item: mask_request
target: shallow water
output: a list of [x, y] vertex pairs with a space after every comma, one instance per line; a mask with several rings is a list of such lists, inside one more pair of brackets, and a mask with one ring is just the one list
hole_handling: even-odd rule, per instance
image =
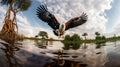
[[120, 67], [120, 43], [119, 41], [115, 42], [109, 42], [101, 44], [96, 44], [92, 43], [88, 44], [66, 44], [59, 41], [36, 41], [24, 40], [23, 42], [17, 43], [13, 45], [5, 43], [6, 42], [1, 41], [0, 44], [0, 67]]

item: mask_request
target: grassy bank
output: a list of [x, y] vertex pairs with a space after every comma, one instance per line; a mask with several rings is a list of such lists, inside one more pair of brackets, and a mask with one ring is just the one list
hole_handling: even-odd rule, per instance
[[62, 40], [50, 39], [45, 39], [33, 37], [24, 37], [24, 40], [42, 40], [53, 41], [62, 41]]
[[99, 43], [110, 42], [119, 41], [120, 39], [120, 37], [111, 37], [104, 39], [99, 40], [93, 39], [89, 39], [76, 41], [63, 40], [50, 39], [44, 39], [33, 37], [24, 37], [24, 39], [31, 40], [41, 40], [54, 41], [60, 41], [68, 43]]

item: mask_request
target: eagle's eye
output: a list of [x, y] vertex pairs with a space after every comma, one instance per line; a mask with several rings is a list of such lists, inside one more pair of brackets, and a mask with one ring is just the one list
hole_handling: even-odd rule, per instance
[[60, 33], [59, 32], [58, 28], [57, 30], [55, 30], [56, 33]]
[[56, 36], [58, 36], [58, 32], [55, 30], [53, 31]]

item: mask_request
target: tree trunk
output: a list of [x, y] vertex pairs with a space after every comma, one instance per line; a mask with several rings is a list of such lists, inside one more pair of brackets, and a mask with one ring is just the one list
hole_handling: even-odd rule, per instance
[[[16, 17], [16, 13], [14, 9], [12, 8], [12, 4], [11, 4], [7, 12], [4, 20], [4, 24], [0, 33], [0, 35], [1, 39], [2, 39], [10, 43], [13, 43], [17, 40], [18, 34], [15, 30], [17, 28]], [[11, 19], [11, 11], [14, 15], [13, 16], [13, 19]], [[16, 28], [15, 29], [15, 27], [16, 27]]]
[[86, 37], [85, 35], [85, 39], [86, 41]]

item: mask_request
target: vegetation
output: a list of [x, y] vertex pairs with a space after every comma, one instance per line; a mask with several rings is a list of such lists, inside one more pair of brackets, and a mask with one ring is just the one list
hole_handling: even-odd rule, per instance
[[44, 39], [48, 38], [48, 36], [47, 32], [43, 31], [40, 31], [38, 35], [42, 37], [42, 39]]
[[31, 37], [24, 37], [24, 39], [33, 40], [43, 40], [41, 38]]
[[[4, 22], [4, 24], [1, 31], [0, 32], [0, 38], [8, 42], [13, 42], [17, 40], [25, 39], [38, 40], [44, 39], [45, 40], [55, 41], [55, 39], [51, 38], [53, 39], [48, 39], [48, 35], [47, 32], [44, 31], [40, 31], [39, 34], [34, 37], [24, 37], [23, 35], [19, 35], [18, 32], [18, 26], [16, 20], [16, 15], [19, 11], [23, 11], [27, 10], [30, 6], [31, 4], [31, 0], [1, 0], [0, 4], [1, 3], [3, 5], [7, 5], [8, 7], [8, 9], [6, 13], [5, 18], [3, 22]], [[119, 35], [117, 38], [115, 34], [113, 37], [106, 38], [105, 36], [100, 36], [102, 35], [98, 32], [95, 32], [96, 37], [94, 38], [96, 39], [87, 39], [88, 34], [87, 33], [83, 33], [82, 36], [84, 36], [84, 40], [82, 40], [78, 34], [74, 34], [73, 36], [67, 35], [65, 37], [63, 41], [62, 42], [77, 43], [77, 42], [80, 43], [78, 42], [82, 43], [80, 42], [90, 43], [94, 43], [92, 42], [96, 43], [100, 43], [108, 41], [113, 41], [120, 40], [120, 39]], [[40, 36], [42, 38], [36, 38]]]
[[64, 45], [63, 49], [66, 50], [72, 49], [76, 50], [80, 48], [81, 44], [82, 43], [76, 42], [69, 43], [67, 42], [62, 42]]
[[96, 37], [97, 36], [100, 36], [100, 33], [99, 32], [95, 32]]
[[[83, 40], [80, 38], [81, 37], [77, 35], [76, 37], [76, 34], [72, 35], [74, 36], [66, 35], [64, 39], [65, 40], [57, 40], [52, 38], [46, 39], [43, 40], [53, 41], [61, 41], [65, 43], [97, 43], [95, 44], [104, 43], [109, 41], [112, 42], [110, 41], [115, 41], [120, 40], [120, 36], [115, 36], [106, 38], [105, 36], [100, 36], [99, 34], [99, 38], [97, 35], [95, 38], [96, 39], [89, 39]], [[41, 38], [31, 37], [24, 37], [24, 39], [35, 40], [42, 40]]]
[[81, 39], [79, 35], [78, 34], [74, 34], [71, 38], [71, 41], [80, 41]]
[[106, 37], [105, 36], [101, 36], [99, 32], [95, 32], [96, 37], [95, 38], [95, 43], [97, 44], [101, 43], [105, 43], [106, 41]]
[[9, 7], [5, 16], [5, 18], [3, 22], [4, 22], [4, 24], [0, 33], [1, 40], [2, 39], [6, 41], [12, 42], [12, 43], [17, 40], [19, 39], [18, 32], [18, 28], [16, 20], [16, 15], [19, 11], [23, 11], [28, 9], [29, 8], [31, 4], [31, 0], [1, 0], [1, 2], [0, 2], [2, 5], [6, 5], [9, 6]]
[[66, 35], [64, 39], [66, 41], [71, 41], [71, 39], [70, 35]]
[[[77, 34], [74, 34], [71, 38], [70, 35], [66, 35], [63, 41], [62, 42], [66, 43], [64, 42], [74, 43], [78, 42], [83, 43], [94, 43], [98, 44], [103, 43], [110, 41], [113, 41], [120, 40], [120, 36], [113, 35], [115, 36], [111, 37], [106, 38], [106, 37], [102, 35], [101, 37], [101, 34], [99, 32], [95, 32], [96, 37], [94, 38], [96, 39], [86, 39], [86, 37], [85, 38], [83, 41]], [[81, 36], [87, 36], [87, 33], [83, 33], [83, 35]]]
[[86, 33], [84, 33], [81, 35], [85, 37], [85, 41], [86, 40], [86, 36], [88, 36], [88, 34]]
[[[72, 46], [77, 47], [78, 43], [80, 45], [82, 43], [96, 43], [98, 46], [95, 48], [100, 48], [98, 47], [102, 44], [100, 43], [104, 43], [110, 41], [115, 41], [120, 40], [120, 36], [113, 35], [115, 36], [107, 38], [106, 37], [102, 35], [101, 37], [101, 34], [99, 32], [95, 32], [96, 37], [94, 38], [96, 39], [87, 39], [86, 37], [88, 34], [87, 33], [83, 33], [82, 37], [83, 35], [84, 37], [85, 35], [85, 39], [82, 40], [78, 34], [75, 34], [71, 36], [69, 35], [65, 35], [65, 36], [64, 40], [57, 40], [52, 38], [48, 38], [48, 36], [47, 32], [43, 31], [40, 31], [39, 34], [34, 37], [24, 37], [24, 39], [35, 40], [40, 40], [53, 41], [60, 41], [65, 44], [69, 44], [64, 46], [67, 46], [63, 48], [66, 49], [69, 47], [74, 47]], [[43, 38], [38, 38], [36, 37], [40, 37], [39, 36]], [[74, 45], [77, 44], [76, 46]]]
[[74, 34], [74, 35], [70, 37], [70, 35], [66, 35], [63, 41], [61, 42], [66, 43], [64, 42], [69, 43], [80, 43], [81, 39], [79, 35], [78, 34]]
[[43, 37], [40, 39], [47, 39], [48, 37], [48, 36], [47, 32], [43, 31], [41, 31], [38, 33], [39, 34], [34, 37], [40, 37], [38, 36]]
[[42, 40], [53, 41], [62, 41], [60, 40], [56, 40], [52, 38], [45, 39], [34, 37], [24, 37], [24, 39], [31, 40]]
[[82, 41], [79, 35], [78, 34], [74, 34], [74, 35], [70, 37], [70, 35], [66, 35], [63, 41], [62, 42], [64, 45], [63, 49], [67, 50], [72, 49], [77, 50], [75, 49], [79, 49], [81, 42]]

